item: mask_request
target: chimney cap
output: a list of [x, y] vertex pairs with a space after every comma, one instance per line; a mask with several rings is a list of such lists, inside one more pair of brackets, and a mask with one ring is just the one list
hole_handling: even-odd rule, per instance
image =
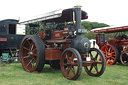
[[83, 7], [80, 5], [75, 5], [74, 7], [79, 8]]

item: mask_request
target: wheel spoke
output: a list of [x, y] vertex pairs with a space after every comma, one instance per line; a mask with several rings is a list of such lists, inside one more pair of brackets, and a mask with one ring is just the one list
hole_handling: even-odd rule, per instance
[[114, 60], [116, 59], [114, 57], [110, 57]]
[[35, 42], [31, 42], [30, 46], [32, 46], [34, 43]]
[[27, 67], [31, 64], [32, 60], [31, 59], [27, 65]]
[[34, 62], [35, 64], [34, 60], [32, 63], [31, 61], [32, 68], [34, 68]]
[[104, 50], [106, 51], [104, 52], [108, 52], [108, 48], [106, 46]]
[[29, 58], [31, 56], [24, 56], [26, 57], [22, 57], [25, 58]]
[[37, 62], [33, 56], [33, 60], [37, 63]]
[[109, 48], [110, 47], [106, 47], [107, 53]]
[[67, 72], [68, 76], [70, 72], [70, 67], [68, 67]]
[[32, 67], [33, 69], [34, 67], [34, 63], [31, 63]]
[[37, 65], [37, 62], [33, 57], [33, 63], [32, 61], [33, 66], [35, 62]]
[[91, 73], [93, 66], [93, 64], [91, 64], [90, 71]]
[[91, 60], [93, 60], [93, 56], [91, 52], [90, 53]]
[[68, 57], [66, 53], [66, 58], [68, 61]]
[[97, 73], [98, 73], [97, 63], [94, 67]]
[[25, 47], [23, 47], [24, 49], [29, 51], [29, 49]]
[[108, 52], [111, 52], [111, 47], [109, 47]]
[[32, 45], [34, 44], [33, 40], [29, 46], [29, 49], [32, 50]]
[[104, 49], [106, 53], [108, 52], [106, 51], [108, 50]]
[[73, 66], [71, 69], [74, 75], [76, 75], [74, 68]]
[[115, 56], [117, 55], [113, 55], [111, 56]]
[[97, 60], [98, 55], [98, 51], [95, 57], [95, 60]]
[[31, 50], [33, 50], [34, 44], [31, 46]]
[[73, 62], [74, 56], [74, 54], [72, 53], [71, 59]]
[[111, 64], [114, 62], [110, 61], [108, 62]]
[[111, 52], [113, 54], [116, 52]]
[[38, 49], [36, 48], [32, 50], [34, 52]]
[[27, 43], [30, 45], [31, 45], [29, 41], [27, 39]]

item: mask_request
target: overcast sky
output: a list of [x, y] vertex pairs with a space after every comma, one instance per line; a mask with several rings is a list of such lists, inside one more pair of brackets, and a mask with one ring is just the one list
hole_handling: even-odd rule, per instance
[[124, 25], [128, 25], [128, 0], [1, 0], [0, 5], [0, 20], [7, 19], [19, 19], [19, 16], [22, 19], [29, 17], [36, 16], [34, 15], [39, 15], [45, 13], [59, 9], [62, 9], [74, 7], [76, 5], [81, 5], [83, 10], [87, 12], [89, 17], [88, 17], [87, 21], [97, 22], [104, 23], [111, 25], [115, 25], [117, 26]]

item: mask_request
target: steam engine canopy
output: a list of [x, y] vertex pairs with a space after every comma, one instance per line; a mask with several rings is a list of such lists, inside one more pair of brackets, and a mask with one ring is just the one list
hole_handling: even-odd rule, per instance
[[72, 40], [70, 47], [71, 45], [71, 48], [74, 48], [78, 50], [83, 53], [86, 53], [90, 51], [90, 42], [88, 38], [83, 38], [80, 36], [77, 37]]

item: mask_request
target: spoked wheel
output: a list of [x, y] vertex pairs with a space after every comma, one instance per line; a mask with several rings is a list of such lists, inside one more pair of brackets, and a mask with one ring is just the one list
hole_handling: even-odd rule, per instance
[[111, 65], [115, 64], [118, 60], [119, 56], [119, 53], [116, 47], [112, 45], [106, 45], [102, 47], [101, 50], [104, 54], [106, 59], [106, 65]]
[[53, 69], [60, 69], [60, 60], [53, 60], [49, 61], [50, 65]]
[[124, 53], [121, 53], [120, 58], [121, 63], [125, 65], [128, 65], [128, 54]]
[[75, 80], [80, 76], [82, 68], [82, 61], [81, 57], [79, 53], [76, 49], [72, 48], [67, 48], [67, 50], [66, 48], [62, 54], [60, 61], [61, 70], [65, 78], [66, 77], [68, 79]]
[[28, 35], [30, 36], [26, 36], [23, 40], [21, 44], [20, 52], [21, 62], [24, 69], [25, 70], [29, 72], [37, 71], [41, 71], [42, 70], [44, 66], [45, 58], [44, 51], [45, 53], [45, 47], [42, 39], [39, 37], [35, 35], [34, 36], [32, 35]]
[[101, 50], [100, 50], [96, 48], [91, 48], [88, 55], [90, 55], [88, 57], [88, 61], [86, 58], [86, 63], [90, 63], [88, 65], [84, 67], [86, 72], [87, 72], [88, 75], [93, 76], [97, 76], [95, 77], [100, 76], [104, 73], [106, 65], [106, 63], [104, 55]]

